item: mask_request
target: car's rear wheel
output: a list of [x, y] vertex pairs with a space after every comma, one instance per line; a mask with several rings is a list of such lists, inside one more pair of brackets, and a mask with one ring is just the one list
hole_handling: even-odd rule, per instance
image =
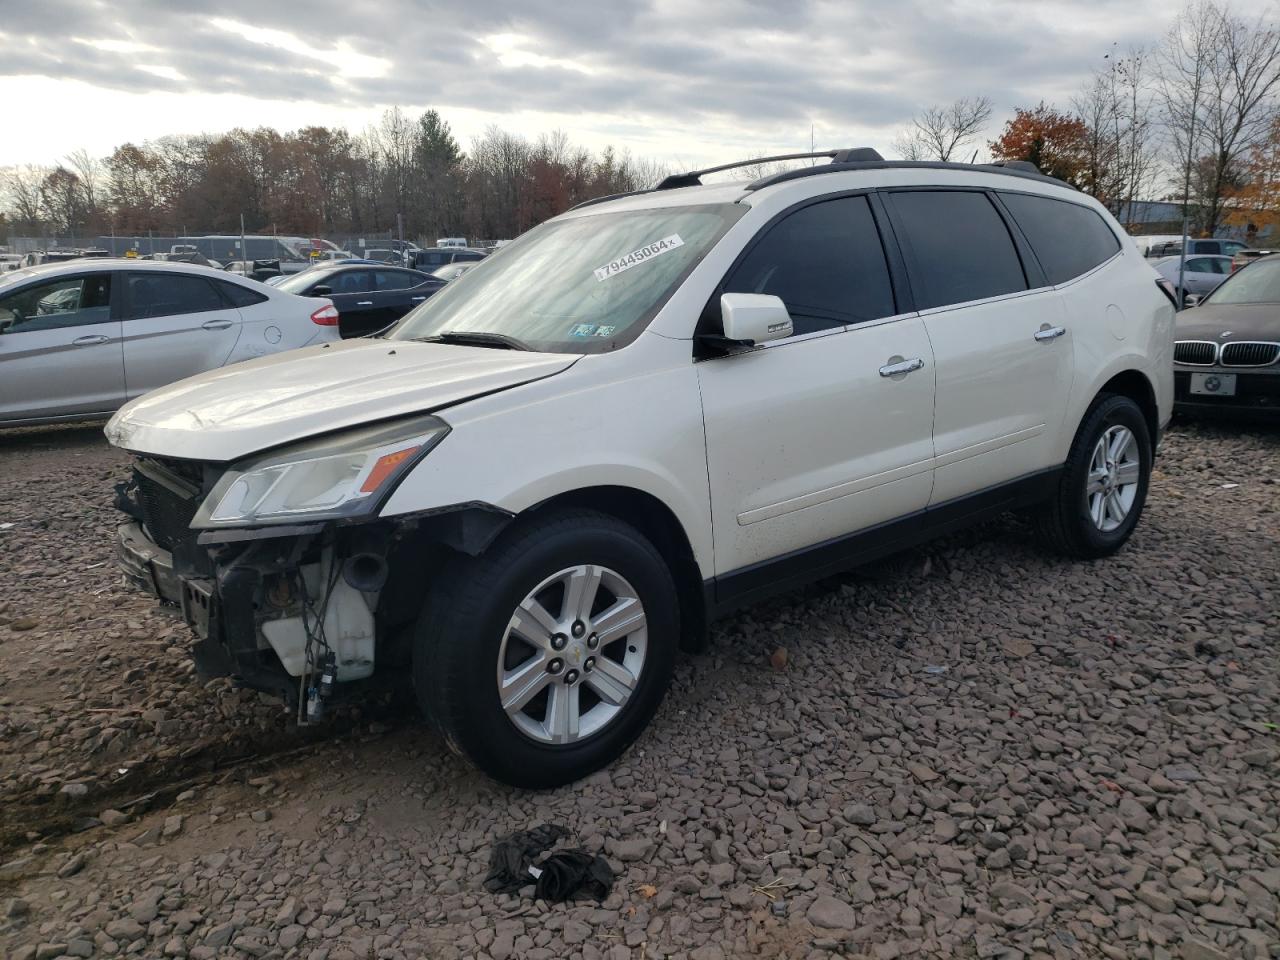
[[1077, 431], [1054, 497], [1037, 513], [1038, 528], [1043, 538], [1058, 551], [1070, 556], [1088, 560], [1116, 552], [1131, 536], [1144, 507], [1152, 465], [1150, 433], [1143, 412], [1131, 398], [1118, 395], [1100, 395]]
[[418, 630], [415, 648], [415, 685], [422, 706], [455, 750], [495, 779], [520, 787], [551, 787], [576, 780], [612, 762], [633, 742], [655, 713], [669, 683], [679, 631], [678, 601], [671, 575], [658, 551], [636, 530], [608, 515], [575, 509], [517, 525], [483, 555], [457, 564], [432, 590]]

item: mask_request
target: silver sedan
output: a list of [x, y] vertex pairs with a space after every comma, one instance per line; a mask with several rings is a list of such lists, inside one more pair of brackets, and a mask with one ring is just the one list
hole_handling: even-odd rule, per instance
[[251, 280], [193, 264], [95, 258], [23, 269], [0, 275], [0, 427], [104, 417], [131, 399], [157, 387], [234, 362], [316, 343], [339, 340], [338, 315], [330, 300], [295, 296]]

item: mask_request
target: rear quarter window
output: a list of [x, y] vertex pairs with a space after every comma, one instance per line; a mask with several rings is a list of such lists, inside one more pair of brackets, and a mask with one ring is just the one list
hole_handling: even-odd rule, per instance
[[248, 307], [265, 301], [269, 298], [264, 294], [234, 283], [219, 280], [214, 282], [218, 289], [231, 304], [236, 307]]
[[1028, 240], [1050, 283], [1056, 285], [1078, 277], [1114, 256], [1120, 249], [1120, 242], [1102, 218], [1095, 211], [1076, 203], [1026, 194], [1000, 193], [1001, 199]]

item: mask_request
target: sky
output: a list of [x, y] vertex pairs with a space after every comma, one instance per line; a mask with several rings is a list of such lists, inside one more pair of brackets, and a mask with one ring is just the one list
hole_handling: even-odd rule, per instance
[[686, 167], [809, 148], [811, 134], [818, 149], [868, 145], [891, 155], [890, 142], [919, 109], [963, 96], [989, 96], [995, 107], [991, 137], [1015, 107], [1047, 102], [1063, 107], [1110, 51], [1155, 42], [1166, 30], [1178, 5], [1147, 0], [638, 0], [313, 0], [277, 4], [266, 0], [0, 0], [0, 94], [7, 135], [0, 139], [0, 165], [52, 164], [79, 147], [104, 157], [119, 143], [263, 125], [289, 130], [317, 123], [361, 131], [393, 104], [411, 112], [439, 109], [464, 147], [490, 124], [531, 137], [556, 129], [595, 151], [608, 144], [673, 166]]

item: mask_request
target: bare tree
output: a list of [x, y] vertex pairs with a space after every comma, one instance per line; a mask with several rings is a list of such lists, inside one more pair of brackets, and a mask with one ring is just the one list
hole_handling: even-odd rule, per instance
[[978, 139], [991, 118], [992, 108], [990, 99], [986, 97], [963, 97], [945, 106], [928, 107], [912, 119], [912, 125], [893, 141], [894, 149], [909, 160], [931, 160], [950, 161], [958, 149]]
[[99, 187], [104, 173], [104, 164], [99, 158], [95, 157], [85, 149], [81, 148], [67, 155], [65, 159], [66, 165], [79, 177], [84, 201], [90, 214], [94, 213], [100, 205]]
[[50, 172], [48, 168], [28, 164], [11, 168], [4, 174], [3, 184], [8, 196], [10, 207], [13, 213], [12, 222], [33, 230], [40, 225], [43, 219], [43, 200], [42, 185]]
[[1145, 53], [1141, 48], [1130, 49], [1128, 56], [1108, 55], [1108, 67], [1093, 73], [1083, 90], [1072, 101], [1072, 108], [1087, 127], [1082, 184], [1085, 190], [1109, 205], [1116, 212], [1131, 211], [1134, 199], [1150, 182], [1155, 157], [1151, 148], [1151, 96], [1144, 71]]
[[1177, 158], [1186, 215], [1190, 215], [1193, 180], [1199, 208], [1197, 228], [1212, 234], [1223, 218], [1223, 203], [1245, 154], [1264, 139], [1276, 112], [1276, 94], [1280, 87], [1280, 31], [1262, 19], [1250, 22], [1209, 0], [1201, 0], [1186, 7], [1171, 29], [1162, 48], [1159, 69], [1160, 90], [1166, 129]]

